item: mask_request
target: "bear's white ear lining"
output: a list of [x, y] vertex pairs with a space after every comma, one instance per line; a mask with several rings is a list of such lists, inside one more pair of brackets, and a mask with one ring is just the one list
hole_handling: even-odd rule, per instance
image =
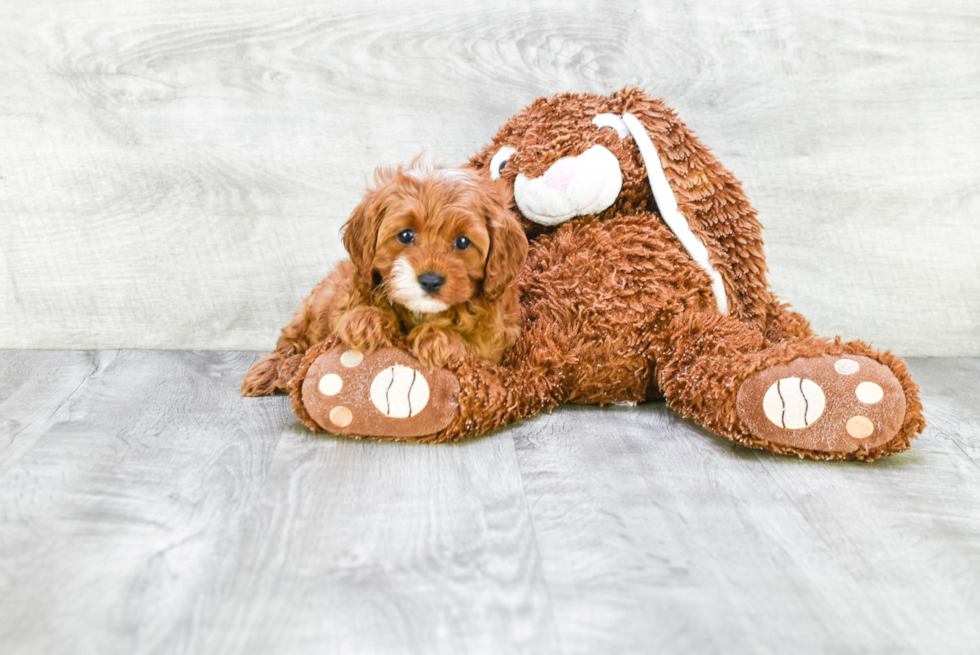
[[[622, 121], [632, 135], [638, 147], [645, 166], [657, 206], [666, 224], [677, 237], [692, 259], [706, 270], [712, 280], [712, 290], [716, 298], [718, 309], [723, 314], [728, 314], [728, 303], [723, 281], [720, 275], [711, 265], [706, 247], [694, 234], [684, 216], [680, 213], [676, 199], [663, 170], [658, 153], [643, 125], [634, 115], [627, 113], [622, 116]], [[607, 114], [600, 114], [593, 122], [601, 116], [611, 116]]]
[[615, 130], [621, 139], [629, 136], [630, 132], [622, 118], [614, 114], [599, 114], [594, 117], [592, 122], [600, 130], [607, 127]]
[[491, 179], [495, 180], [500, 179], [503, 167], [512, 155], [516, 153], [516, 149], [512, 147], [506, 146], [499, 149], [493, 156], [490, 163], [490, 171]]

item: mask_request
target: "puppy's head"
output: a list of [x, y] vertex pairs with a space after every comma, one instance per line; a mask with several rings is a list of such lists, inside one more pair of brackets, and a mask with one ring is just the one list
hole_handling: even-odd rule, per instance
[[375, 188], [370, 189], [345, 226], [344, 243], [357, 270], [359, 284], [366, 290], [381, 289], [389, 299], [417, 313], [437, 313], [480, 295], [492, 299], [500, 295], [517, 276], [524, 262], [528, 247], [523, 228], [508, 209], [509, 189], [468, 169], [439, 168], [423, 155], [414, 160], [408, 169], [377, 170]]

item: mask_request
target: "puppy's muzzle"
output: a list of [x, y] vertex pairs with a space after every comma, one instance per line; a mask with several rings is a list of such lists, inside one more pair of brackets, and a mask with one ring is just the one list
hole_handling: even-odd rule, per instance
[[444, 284], [446, 279], [441, 275], [430, 271], [426, 271], [418, 275], [417, 281], [424, 291], [430, 295], [437, 293]]

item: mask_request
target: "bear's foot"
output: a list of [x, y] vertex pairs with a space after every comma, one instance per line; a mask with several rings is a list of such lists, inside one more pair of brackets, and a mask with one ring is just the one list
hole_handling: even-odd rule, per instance
[[455, 415], [458, 407], [459, 383], [453, 374], [445, 370], [429, 370], [404, 351], [394, 348], [386, 348], [366, 356], [357, 351], [336, 347], [319, 356], [309, 367], [301, 386], [302, 402], [310, 418], [324, 430], [335, 434], [405, 439], [431, 435], [446, 427]]
[[851, 453], [876, 449], [888, 443], [900, 431], [906, 411], [905, 395], [901, 384], [889, 368], [867, 357], [850, 355], [834, 356], [827, 355], [816, 358], [801, 358], [754, 373], [740, 387], [737, 397], [738, 414], [751, 436], [783, 446], [824, 453]]

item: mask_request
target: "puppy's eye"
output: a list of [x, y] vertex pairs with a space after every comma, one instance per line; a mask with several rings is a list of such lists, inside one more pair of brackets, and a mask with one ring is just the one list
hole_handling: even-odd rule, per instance
[[507, 164], [510, 158], [517, 152], [513, 147], [503, 147], [495, 153], [490, 162], [490, 174], [492, 179], [495, 180], [500, 179], [502, 171]]
[[471, 244], [470, 240], [464, 236], [459, 236], [454, 243], [454, 247], [459, 250], [466, 250]]
[[397, 238], [400, 243], [404, 245], [411, 245], [415, 240], [414, 230], [407, 229], [397, 234]]

